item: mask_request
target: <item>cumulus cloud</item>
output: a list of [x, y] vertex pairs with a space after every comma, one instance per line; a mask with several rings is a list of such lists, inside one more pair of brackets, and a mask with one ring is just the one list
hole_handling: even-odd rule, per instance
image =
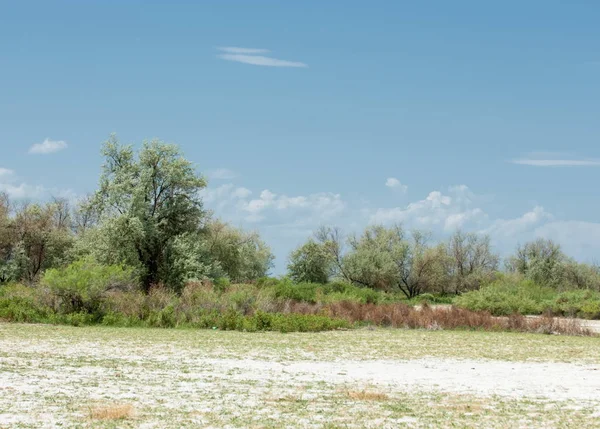
[[507, 237], [513, 237], [525, 232], [530, 231], [544, 222], [551, 220], [554, 217], [541, 206], [536, 206], [530, 211], [517, 218], [505, 220], [506, 219], [499, 219], [494, 221], [491, 225], [482, 232], [495, 236], [501, 235]]
[[39, 198], [45, 194], [46, 190], [43, 186], [36, 186], [25, 183], [4, 183], [0, 182], [0, 192], [5, 193], [12, 199], [16, 200], [29, 199], [34, 199]]
[[475, 202], [473, 194], [467, 186], [449, 187], [447, 196], [439, 191], [431, 191], [425, 199], [410, 203], [403, 207], [379, 208], [372, 211], [369, 221], [376, 224], [385, 224], [400, 223], [410, 228], [435, 229], [448, 232], [464, 226], [469, 222], [475, 225], [487, 217], [482, 209], [473, 206]]
[[261, 191], [257, 197], [251, 198], [253, 191], [243, 187], [237, 187], [232, 184], [227, 184], [214, 188], [206, 188], [200, 194], [208, 207], [222, 209], [230, 219], [253, 223], [261, 222], [268, 217], [271, 222], [288, 222], [295, 217], [310, 222], [330, 219], [343, 211], [346, 206], [340, 195], [326, 192], [295, 196], [279, 195], [267, 189]]
[[270, 211], [280, 214], [299, 214], [304, 217], [308, 216], [315, 217], [321, 220], [327, 220], [344, 210], [345, 204], [340, 195], [331, 193], [317, 193], [306, 196], [301, 196], [289, 197], [285, 195], [278, 195], [268, 190], [263, 190], [258, 198], [250, 200], [243, 204], [242, 209], [248, 213], [247, 220], [253, 222], [262, 221], [265, 217], [265, 212]]
[[74, 192], [72, 190], [68, 190], [55, 188], [49, 188], [42, 186], [29, 184], [21, 180], [12, 169], [0, 168], [0, 193], [5, 193], [13, 200], [32, 200], [50, 197], [51, 196], [62, 197], [71, 200], [76, 197]]
[[570, 256], [582, 261], [597, 263], [600, 262], [597, 255], [600, 255], [600, 223], [596, 223], [580, 221], [551, 221], [538, 227], [534, 231], [534, 236], [551, 239], [560, 244], [565, 252]]
[[266, 49], [232, 47], [221, 47], [217, 49], [224, 53], [217, 55], [217, 57], [224, 60], [259, 66], [278, 67], [305, 68], [309, 66], [303, 62], [284, 60], [262, 55], [270, 51]]
[[31, 154], [48, 154], [57, 152], [66, 149], [68, 146], [66, 142], [64, 141], [51, 140], [47, 138], [41, 143], [38, 143], [31, 146], [28, 152]]
[[10, 169], [0, 167], [0, 178], [11, 176], [14, 174], [14, 171]]
[[404, 193], [408, 190], [408, 186], [401, 183], [397, 178], [391, 177], [387, 179], [385, 185], [385, 186], [398, 191]]

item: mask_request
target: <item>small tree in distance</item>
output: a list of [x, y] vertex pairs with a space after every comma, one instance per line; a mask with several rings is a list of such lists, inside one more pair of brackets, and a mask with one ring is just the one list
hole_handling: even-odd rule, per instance
[[306, 243], [300, 246], [291, 253], [289, 257], [288, 267], [288, 273], [291, 279], [297, 282], [328, 283], [332, 269], [332, 264], [331, 255], [327, 251], [324, 244], [315, 242], [313, 239], [309, 239]]

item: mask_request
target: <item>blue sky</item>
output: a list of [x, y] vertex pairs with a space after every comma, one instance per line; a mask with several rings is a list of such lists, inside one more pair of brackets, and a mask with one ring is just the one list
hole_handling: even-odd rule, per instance
[[491, 233], [498, 251], [506, 253], [518, 243], [540, 236], [557, 239], [572, 256], [591, 261], [600, 261], [600, 28], [600, 2], [526, 1], [438, 1], [418, 2], [372, 1], [319, 2], [247, 1], [168, 2], [106, 1], [1, 2], [0, 25], [0, 188], [16, 198], [41, 199], [58, 194], [73, 197], [94, 190], [101, 165], [100, 145], [112, 131], [124, 142], [138, 143], [153, 136], [178, 144], [211, 180], [205, 195], [206, 204], [227, 221], [261, 232], [277, 254], [276, 273], [284, 270], [287, 253], [320, 224], [338, 224], [350, 233], [370, 223], [402, 222], [407, 226], [428, 229], [441, 238], [455, 228]]

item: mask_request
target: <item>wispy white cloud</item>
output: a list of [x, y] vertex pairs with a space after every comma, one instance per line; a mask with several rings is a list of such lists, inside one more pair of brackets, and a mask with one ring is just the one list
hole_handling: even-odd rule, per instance
[[210, 170], [206, 173], [209, 179], [220, 180], [229, 180], [233, 179], [237, 177], [237, 173], [229, 169], [224, 168], [220, 168], [218, 169]]
[[264, 54], [270, 52], [268, 49], [256, 48], [231, 47], [218, 47], [217, 49], [223, 52], [229, 53], [232, 54], [244, 54], [249, 55]]
[[523, 157], [511, 160], [510, 162], [514, 164], [542, 167], [575, 167], [596, 166], [600, 166], [600, 159], [583, 158], [572, 156], [572, 154], [549, 152], [538, 152], [536, 153], [531, 153]]
[[300, 62], [284, 60], [269, 57], [252, 55], [234, 54], [222, 54], [217, 57], [225, 60], [260, 66], [277, 67], [282, 67], [305, 68], [309, 66], [304, 63]]
[[408, 186], [401, 183], [397, 178], [391, 177], [386, 180], [385, 186], [403, 193], [407, 192], [408, 188]]
[[225, 60], [260, 66], [275, 67], [305, 68], [309, 66], [303, 62], [284, 60], [258, 54], [265, 54], [270, 51], [266, 49], [249, 48], [233, 47], [221, 47], [217, 49], [224, 53], [217, 55], [218, 58]]
[[47, 137], [42, 143], [38, 143], [31, 146], [28, 152], [31, 154], [48, 154], [60, 151], [66, 149], [68, 146], [66, 142], [64, 141], [51, 140]]

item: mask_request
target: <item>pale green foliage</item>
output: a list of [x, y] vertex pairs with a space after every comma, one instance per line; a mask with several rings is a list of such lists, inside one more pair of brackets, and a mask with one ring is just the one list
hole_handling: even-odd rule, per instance
[[518, 247], [515, 255], [511, 257], [507, 260], [507, 268], [511, 271], [521, 273], [527, 278], [541, 285], [547, 285], [555, 287], [560, 285], [562, 278], [562, 266], [566, 259], [559, 245], [550, 240], [540, 239]]
[[13, 280], [20, 280], [30, 283], [36, 281], [41, 273], [48, 267], [64, 265], [69, 259], [69, 252], [74, 242], [74, 238], [69, 227], [69, 209], [67, 203], [63, 200], [55, 200], [43, 205], [39, 204], [23, 205], [16, 209], [14, 216], [10, 216], [8, 197], [4, 196], [0, 198], [0, 282], [5, 282]]
[[578, 289], [590, 289], [600, 291], [600, 267], [596, 265], [590, 265], [570, 260], [564, 264], [563, 271], [563, 289], [577, 288]]
[[401, 227], [397, 226], [389, 228], [382, 226], [373, 226], [367, 228], [359, 238], [351, 237], [349, 241], [351, 250], [344, 258], [344, 270], [351, 281], [376, 289], [391, 290], [398, 287], [410, 264], [409, 257], [409, 244]]
[[414, 297], [424, 292], [435, 290], [445, 280], [444, 273], [444, 251], [442, 247], [432, 247], [428, 245], [428, 237], [422, 233], [415, 231], [408, 237], [401, 226], [386, 227], [379, 225], [368, 227], [360, 237], [351, 237], [348, 242], [350, 248], [348, 252], [343, 253], [342, 239], [338, 231], [330, 229], [323, 229], [316, 234], [324, 245], [338, 269], [339, 275], [347, 281], [366, 287], [387, 291], [400, 291], [410, 298]]
[[322, 284], [327, 283], [332, 272], [332, 261], [330, 253], [326, 250], [326, 244], [316, 242], [310, 238], [307, 242], [296, 249], [290, 255], [287, 267], [289, 276], [292, 280], [299, 283], [303, 282], [318, 283]]
[[169, 263], [165, 265], [166, 270], [162, 275], [168, 284], [183, 284], [187, 282], [195, 280], [214, 279], [224, 276], [223, 272], [220, 265], [208, 251], [208, 245], [207, 241], [197, 234], [184, 234], [175, 238], [168, 257]]
[[446, 247], [447, 255], [446, 261], [448, 277], [447, 286], [442, 289], [442, 292], [448, 292], [458, 294], [466, 291], [479, 289], [481, 285], [492, 281], [498, 268], [499, 260], [499, 256], [492, 252], [489, 236], [472, 233], [464, 233], [458, 230], [450, 239]]
[[90, 257], [79, 260], [63, 268], [55, 269], [48, 269], [44, 274], [41, 280], [41, 284], [49, 289], [60, 300], [59, 304], [65, 312], [72, 311], [76, 312], [81, 310], [94, 311], [109, 291], [129, 291], [137, 288], [137, 278], [132, 268], [119, 265], [106, 265], [98, 263]]
[[[174, 261], [170, 257], [176, 253], [173, 248], [178, 237], [199, 232], [205, 217], [199, 192], [206, 184], [204, 178], [197, 174], [192, 163], [184, 158], [177, 147], [156, 140], [145, 142], [136, 157], [132, 147], [119, 145], [116, 137], [112, 136], [103, 146], [104, 164], [99, 189], [91, 203], [95, 212], [99, 214], [99, 232], [91, 237], [100, 240], [97, 247], [94, 239], [90, 245], [99, 260], [109, 262], [117, 258], [141, 269], [143, 287], [148, 290], [152, 284], [170, 281], [174, 276], [165, 277]], [[169, 284], [174, 288], [181, 285]]]
[[17, 275], [17, 268], [14, 256], [12, 222], [9, 216], [10, 208], [8, 196], [6, 194], [0, 193], [0, 283], [8, 282], [15, 279]]
[[507, 267], [509, 271], [516, 272], [540, 285], [549, 286], [559, 290], [580, 289], [589, 289], [600, 290], [600, 269], [595, 266], [579, 263], [569, 258], [561, 251], [560, 246], [550, 240], [539, 239], [517, 248], [516, 254], [507, 260]]
[[219, 220], [213, 220], [208, 223], [203, 233], [203, 238], [206, 242], [205, 249], [222, 271], [223, 275], [227, 277], [233, 282], [244, 282], [254, 280], [266, 276], [272, 265], [274, 258], [268, 246], [262, 241], [256, 232], [245, 232]]

